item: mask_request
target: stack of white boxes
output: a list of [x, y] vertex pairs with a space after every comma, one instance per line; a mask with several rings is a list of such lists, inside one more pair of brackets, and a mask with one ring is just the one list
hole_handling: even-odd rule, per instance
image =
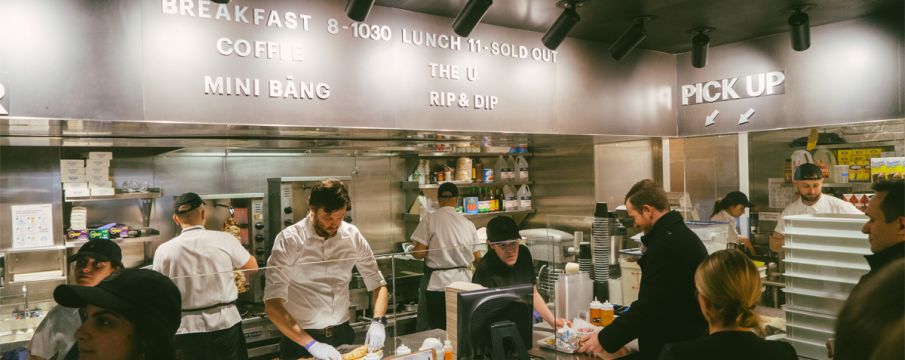
[[89, 152], [85, 168], [87, 181], [91, 196], [111, 196], [115, 195], [113, 183], [110, 178], [110, 163], [112, 159], [112, 152]]
[[95, 196], [111, 196], [115, 195], [114, 187], [110, 177], [110, 162], [112, 158], [112, 152], [89, 152], [88, 160], [60, 160], [61, 178], [63, 185], [64, 194], [66, 198], [71, 198]]

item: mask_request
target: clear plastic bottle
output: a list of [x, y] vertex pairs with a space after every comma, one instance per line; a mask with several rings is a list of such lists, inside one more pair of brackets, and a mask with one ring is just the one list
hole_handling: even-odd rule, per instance
[[454, 360], [455, 358], [454, 350], [451, 342], [448, 338], [444, 343], [443, 352], [443, 359], [446, 360]]
[[614, 306], [606, 300], [602, 307], [601, 326], [607, 326], [613, 322], [615, 317], [614, 312]]
[[604, 305], [598, 301], [596, 297], [595, 297], [594, 301], [591, 302], [589, 308], [589, 319], [591, 324], [597, 326], [603, 326], [603, 313]]
[[527, 182], [529, 178], [529, 174], [528, 163], [526, 159], [522, 156], [518, 156], [515, 168], [516, 168], [516, 177], [515, 181]]
[[518, 193], [519, 204], [518, 207], [519, 210], [529, 210], [532, 208], [531, 199], [531, 194], [530, 189], [526, 183], [519, 188]]

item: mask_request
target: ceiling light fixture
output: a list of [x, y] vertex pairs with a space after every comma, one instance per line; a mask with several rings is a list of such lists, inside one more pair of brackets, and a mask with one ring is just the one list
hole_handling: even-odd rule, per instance
[[213, 2], [219, 4], [228, 4], [230, 0], [210, 0]]
[[578, 7], [583, 5], [583, 0], [561, 0], [556, 5], [565, 9], [544, 35], [541, 42], [550, 50], [555, 50], [562, 42], [574, 26], [581, 20], [576, 10]]
[[793, 14], [788, 19], [788, 23], [790, 27], [790, 33], [792, 48], [796, 51], [802, 51], [807, 50], [810, 46], [809, 16], [804, 12], [815, 5], [807, 4], [790, 8]]
[[455, 33], [463, 37], [468, 37], [473, 30], [483, 17], [488, 9], [492, 4], [492, 0], [469, 0], [455, 19], [452, 26]]
[[634, 19], [633, 23], [609, 48], [610, 55], [617, 61], [621, 60], [626, 56], [634, 49], [647, 37], [647, 33], [644, 29], [644, 22], [654, 19], [652, 16], [641, 16]]
[[361, 22], [365, 21], [375, 1], [376, 0], [348, 0], [346, 6], [345, 11], [348, 17], [353, 20]]
[[692, 65], [696, 68], [704, 68], [707, 64], [710, 39], [706, 33], [715, 30], [710, 27], [700, 27], [688, 31], [692, 34], [696, 34], [692, 40]]

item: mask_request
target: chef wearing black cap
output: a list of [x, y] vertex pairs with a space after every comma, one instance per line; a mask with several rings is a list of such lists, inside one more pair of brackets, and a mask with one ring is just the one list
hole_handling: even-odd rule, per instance
[[737, 239], [737, 244], [743, 244], [750, 254], [755, 254], [755, 250], [748, 238], [740, 235], [737, 228], [738, 218], [744, 213], [746, 208], [752, 208], [753, 205], [745, 194], [739, 191], [733, 191], [728, 193], [721, 199], [716, 202], [710, 220], [715, 221], [725, 222], [733, 224], [732, 229]]
[[233, 278], [233, 269], [251, 272], [256, 271], [258, 266], [255, 260], [233, 235], [220, 231], [204, 230], [206, 216], [201, 197], [197, 193], [188, 192], [179, 196], [175, 202], [173, 219], [182, 229], [181, 234], [158, 247], [154, 255], [153, 269], [171, 278], [182, 293], [182, 320], [175, 340], [177, 357], [187, 359], [246, 359], [247, 355], [240, 314], [235, 304], [238, 294]]
[[446, 320], [445, 289], [447, 285], [459, 281], [470, 282], [472, 274], [468, 267], [480, 256], [475, 247], [478, 242], [475, 225], [455, 210], [458, 200], [458, 186], [448, 181], [438, 187], [438, 200], [440, 208], [422, 218], [411, 237], [415, 245], [412, 255], [418, 259], [424, 259], [424, 269], [419, 292], [419, 306], [416, 326], [418, 330], [439, 329], [446, 329]]
[[824, 178], [819, 167], [815, 164], [805, 163], [795, 169], [794, 178], [797, 192], [800, 198], [790, 204], [784, 209], [773, 233], [770, 238], [770, 249], [774, 252], [780, 252], [784, 243], [784, 237], [785, 231], [783, 218], [790, 215], [813, 214], [864, 214], [850, 203], [832, 196], [822, 196], [822, 187]]
[[535, 284], [533, 301], [534, 309], [547, 323], [556, 328], [571, 326], [571, 322], [567, 319], [555, 317], [551, 310], [547, 307], [546, 302], [537, 290], [532, 257], [528, 248], [518, 242], [521, 238], [519, 233], [518, 226], [512, 218], [505, 216], [497, 216], [489, 221], [487, 225], [487, 240], [491, 250], [481, 259], [476, 268], [473, 278], [473, 282], [489, 288], [495, 288], [529, 283]]
[[53, 295], [56, 302], [65, 307], [78, 308], [84, 320], [76, 332], [78, 360], [174, 360], [173, 341], [174, 335], [180, 323], [180, 312], [181, 296], [179, 290], [170, 279], [155, 271], [144, 269], [126, 269], [104, 280], [96, 286], [60, 285], [54, 291]]
[[[29, 346], [30, 360], [56, 359], [63, 359], [76, 342], [74, 334], [82, 322], [77, 309], [68, 308], [63, 306], [57, 306], [50, 310], [35, 331]], [[67, 259], [72, 266], [70, 274], [72, 274], [76, 283], [81, 286], [95, 286], [103, 280], [123, 269], [121, 249], [114, 241], [95, 239], [87, 242], [79, 248], [78, 252]], [[77, 354], [77, 349], [73, 350]]]

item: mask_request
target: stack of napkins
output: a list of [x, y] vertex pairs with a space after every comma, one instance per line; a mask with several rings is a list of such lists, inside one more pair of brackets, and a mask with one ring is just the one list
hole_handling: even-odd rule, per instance
[[60, 160], [60, 164], [61, 180], [63, 184], [63, 189], [66, 197], [86, 197], [91, 195], [88, 186], [85, 168], [85, 160], [70, 160]]
[[446, 311], [446, 322], [447, 326], [446, 331], [447, 337], [451, 342], [454, 349], [457, 349], [457, 313], [458, 309], [457, 298], [457, 293], [485, 289], [483, 285], [467, 282], [455, 282], [445, 287]]
[[110, 178], [110, 162], [112, 159], [112, 152], [89, 152], [85, 170], [89, 188], [92, 196], [111, 196], [115, 194], [113, 183]]

